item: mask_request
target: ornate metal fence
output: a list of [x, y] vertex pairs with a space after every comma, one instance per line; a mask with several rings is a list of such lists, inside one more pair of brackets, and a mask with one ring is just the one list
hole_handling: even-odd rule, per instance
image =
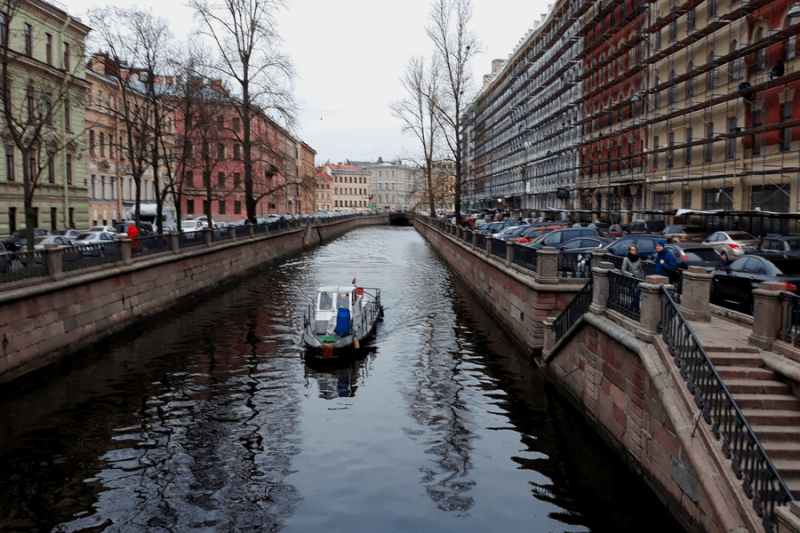
[[506, 241], [502, 240], [491, 238], [491, 254], [500, 258], [505, 259], [506, 257], [506, 248], [507, 250]]
[[215, 228], [212, 233], [212, 241], [215, 242], [223, 240], [230, 240], [230, 230], [226, 227], [224, 228]]
[[[75, 247], [69, 247], [62, 249], [62, 270], [66, 272], [118, 261], [121, 259], [119, 242], [110, 242], [108, 243], [98, 243], [90, 245]], [[76, 260], [68, 260], [73, 258], [76, 249], [79, 255]]]
[[246, 237], [250, 236], [250, 225], [240, 225], [235, 227], [236, 236], [239, 237]]
[[517, 245], [514, 249], [514, 254], [513, 263], [529, 270], [536, 272], [537, 270], [537, 259], [538, 257], [536, 249], [525, 246]]
[[475, 234], [475, 239], [474, 243], [477, 248], [484, 249], [486, 245], [486, 239], [485, 235], [481, 234]]
[[189, 247], [197, 246], [205, 244], [204, 235], [200, 230], [195, 232], [184, 232], [180, 233], [179, 238], [179, 248], [181, 249]]
[[37, 250], [26, 252], [10, 252], [0, 255], [0, 284], [4, 283], [15, 282], [25, 279], [47, 276], [49, 275], [46, 252], [47, 251]]
[[630, 276], [624, 275], [616, 271], [609, 271], [609, 291], [608, 306], [613, 309], [620, 312], [626, 316], [638, 321], [640, 318], [640, 293], [639, 284], [642, 280]]
[[139, 237], [133, 240], [131, 244], [131, 252], [132, 256], [143, 256], [166, 251], [171, 249], [168, 235], [147, 235], [149, 236]]
[[560, 277], [575, 278], [586, 278], [591, 277], [591, 254], [575, 252], [563, 252], [559, 253], [557, 265]]
[[578, 320], [581, 317], [588, 311], [592, 301], [593, 295], [593, 281], [590, 277], [590, 279], [561, 313], [555, 321], [554, 324], [556, 343], [560, 340]]
[[263, 234], [267, 232], [268, 224], [264, 223], [259, 223], [261, 224], [256, 224], [254, 227], [254, 233], [257, 234]]
[[732, 461], [731, 468], [738, 479], [742, 480], [742, 486], [747, 497], [752, 499], [754, 508], [768, 533], [774, 532], [775, 507], [795, 500], [764, 450], [695, 334], [667, 290], [662, 287], [661, 298], [662, 308], [660, 330], [666, 344], [704, 419], [711, 427], [714, 436], [722, 441], [722, 450], [726, 457]]

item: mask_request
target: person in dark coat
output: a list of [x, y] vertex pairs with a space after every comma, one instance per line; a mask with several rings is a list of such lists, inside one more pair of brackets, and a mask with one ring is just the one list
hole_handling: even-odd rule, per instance
[[658, 275], [667, 276], [671, 282], [677, 278], [677, 265], [673, 256], [666, 248], [666, 241], [662, 239], [657, 242], [656, 249], [656, 255], [654, 259], [655, 263], [655, 274]]

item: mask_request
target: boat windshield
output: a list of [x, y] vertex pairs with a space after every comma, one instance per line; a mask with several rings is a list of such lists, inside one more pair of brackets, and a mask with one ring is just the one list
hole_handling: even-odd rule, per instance
[[337, 309], [349, 309], [349, 300], [350, 296], [349, 293], [340, 293], [337, 298]]
[[319, 310], [331, 310], [333, 303], [333, 295], [326, 293], [321, 293], [319, 303]]

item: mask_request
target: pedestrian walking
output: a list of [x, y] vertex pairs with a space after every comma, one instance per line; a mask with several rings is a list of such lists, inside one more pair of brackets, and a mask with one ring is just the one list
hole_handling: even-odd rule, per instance
[[642, 261], [638, 253], [638, 249], [636, 245], [631, 245], [628, 250], [628, 254], [624, 258], [621, 270], [623, 274], [631, 276], [638, 279], [644, 279], [645, 275]]
[[670, 282], [677, 280], [677, 265], [673, 256], [666, 248], [666, 241], [662, 239], [657, 242], [656, 248], [655, 265], [655, 274], [658, 275], [667, 276], [670, 280]]
[[130, 224], [127, 230], [127, 237], [132, 241], [131, 246], [131, 250], [139, 250], [140, 245], [138, 239], [140, 235], [139, 231], [134, 224]]

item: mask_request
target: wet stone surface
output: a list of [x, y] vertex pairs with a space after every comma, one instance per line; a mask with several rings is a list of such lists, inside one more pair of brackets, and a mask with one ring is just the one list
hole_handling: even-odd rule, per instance
[[[377, 227], [357, 230], [309, 252], [264, 269], [241, 282], [77, 356], [4, 392], [0, 414], [0, 530], [6, 532], [329, 531], [539, 531], [678, 531], [678, 526], [623, 464], [498, 329], [466, 289], [440, 263], [431, 247], [411, 228]], [[306, 359], [297, 341], [307, 297], [320, 285], [349, 284], [355, 276], [360, 286], [381, 288], [386, 313], [376, 337], [356, 360], [322, 364]]]

